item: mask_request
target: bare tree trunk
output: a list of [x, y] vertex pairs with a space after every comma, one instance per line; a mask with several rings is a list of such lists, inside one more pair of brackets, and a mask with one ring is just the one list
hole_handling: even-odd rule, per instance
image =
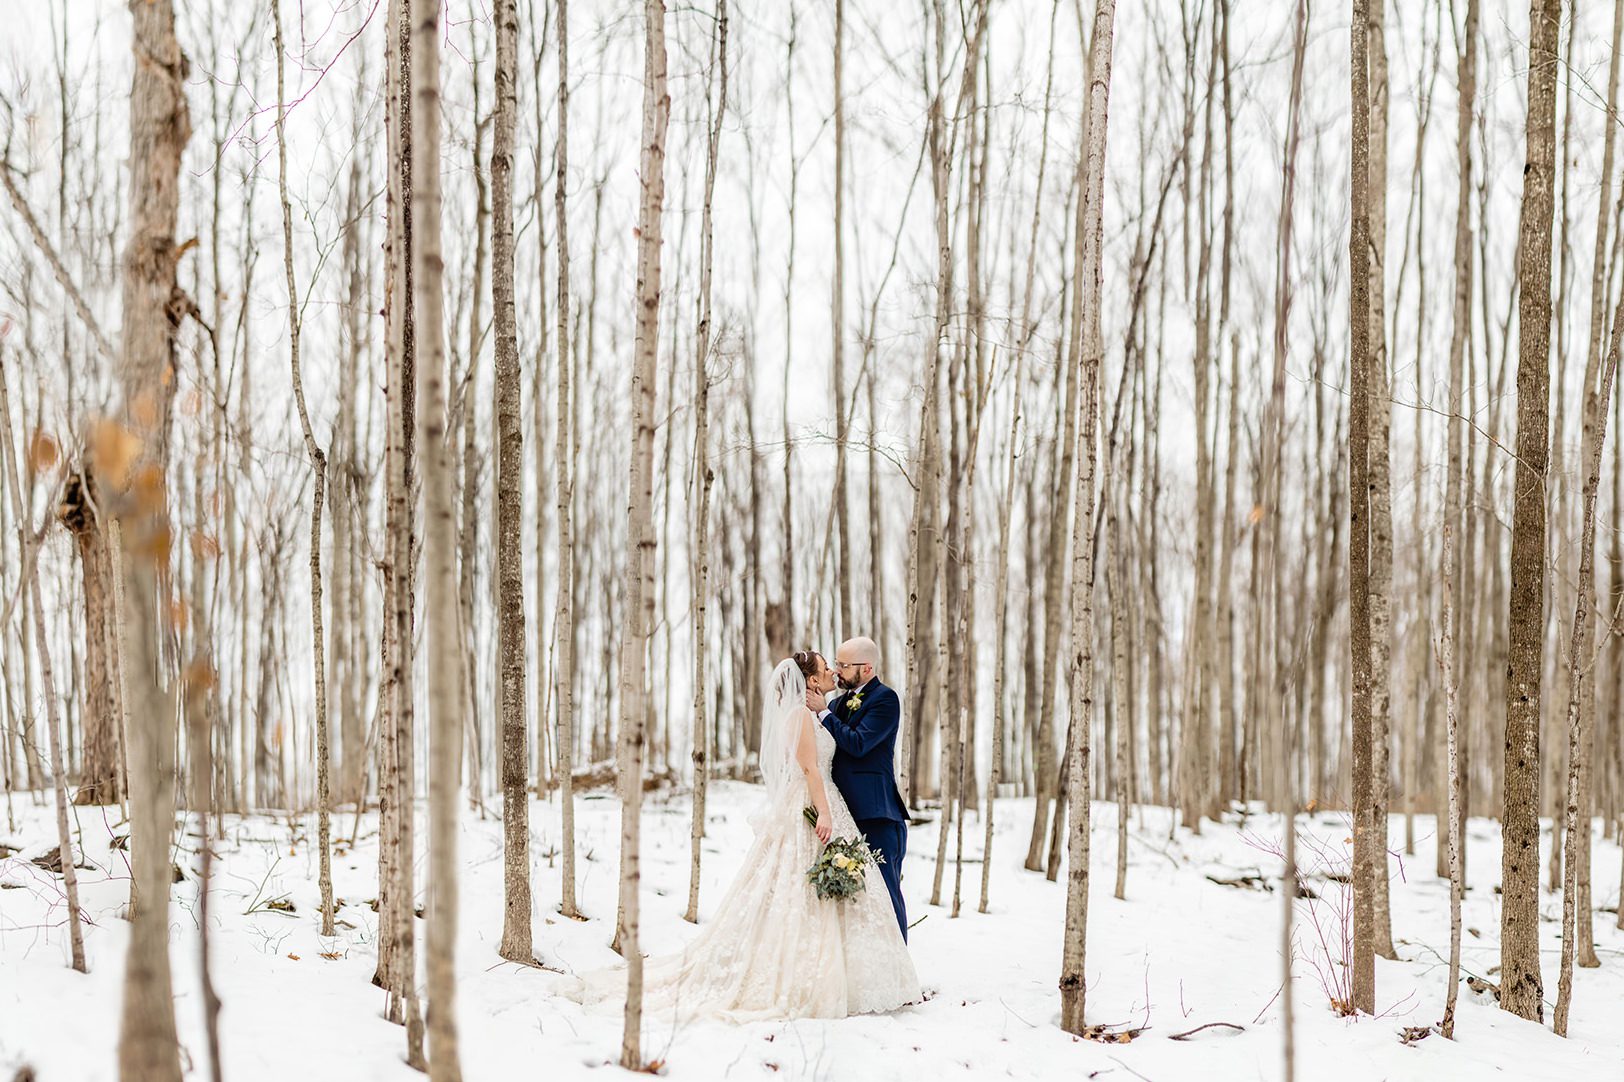
[[16, 518], [20, 550], [20, 564], [28, 581], [18, 583], [19, 593], [26, 588], [31, 600], [31, 613], [45, 699], [47, 732], [58, 838], [58, 853], [68, 914], [71, 967], [81, 973], [86, 972], [76, 867], [68, 816], [67, 775], [62, 749], [55, 682], [49, 651], [49, 643], [39, 582], [38, 564], [32, 551], [34, 529], [18, 478], [18, 457], [12, 431], [10, 407], [3, 353], [0, 353], [0, 434], [3, 438], [5, 477], [12, 503], [18, 510]]
[[1384, 0], [1367, 0], [1370, 107], [1368, 205], [1370, 224], [1369, 308], [1371, 323], [1369, 450], [1370, 593], [1373, 750], [1371, 770], [1372, 802], [1376, 833], [1375, 870], [1371, 884], [1374, 902], [1374, 952], [1383, 958], [1394, 959], [1388, 901], [1388, 805], [1390, 796], [1392, 611], [1393, 553], [1390, 466], [1391, 405], [1385, 311], [1385, 258], [1387, 199], [1388, 68], [1385, 45]]
[[[1605, 317], [1605, 301], [1608, 296], [1606, 238], [1614, 180], [1616, 103], [1620, 74], [1620, 44], [1624, 37], [1624, 2], [1615, 1], [1612, 46], [1609, 64], [1608, 93], [1600, 194], [1591, 286], [1591, 307], [1586, 368], [1584, 372], [1583, 459], [1589, 469], [1599, 469], [1601, 432], [1605, 430], [1608, 396], [1596, 385]], [[1568, 870], [1563, 901], [1577, 880], [1576, 918], [1579, 924], [1576, 939], [1570, 940], [1571, 931], [1564, 931], [1563, 947], [1573, 940], [1577, 965], [1591, 969], [1600, 965], [1594, 946], [1593, 914], [1590, 902], [1592, 794], [1596, 766], [1592, 758], [1597, 729], [1595, 702], [1596, 678], [1591, 667], [1600, 662], [1601, 650], [1581, 652], [1576, 640], [1569, 647], [1585, 668], [1579, 698], [1581, 741], [1578, 770], [1570, 763], [1570, 776], [1578, 776], [1578, 817], [1581, 829], [1568, 832], [1569, 865], [1577, 865], [1577, 875]], [[1594, 573], [1581, 573], [1578, 585], [1587, 643], [1594, 634], [1596, 598]], [[1583, 538], [1584, 554], [1592, 559], [1593, 535]], [[1565, 1015], [1559, 998], [1559, 1016]], [[1586, 510], [1586, 523], [1593, 515]]]
[[[1568, 670], [1570, 686], [1567, 708], [1569, 762], [1566, 791], [1565, 825], [1567, 854], [1563, 887], [1563, 933], [1558, 996], [1553, 1027], [1558, 1036], [1566, 1036], [1572, 993], [1572, 970], [1577, 948], [1576, 933], [1579, 861], [1588, 855], [1579, 840], [1579, 830], [1591, 831], [1588, 808], [1582, 825], [1580, 819], [1582, 780], [1586, 772], [1583, 716], [1580, 707], [1584, 683], [1590, 671], [1590, 590], [1584, 585], [1594, 579], [1595, 509], [1606, 430], [1606, 410], [1624, 342], [1624, 301], [1614, 312], [1612, 338], [1599, 390], [1594, 397], [1586, 386], [1586, 428], [1594, 431], [1586, 459], [1579, 575], [1580, 588], [1570, 643]], [[1618, 65], [1614, 62], [1611, 83], [1616, 87]]]
[[[1060, 636], [1060, 602], [1064, 584], [1065, 560], [1052, 558], [1045, 563], [1043, 658], [1036, 740], [1034, 820], [1025, 867], [1032, 871], [1044, 870], [1044, 840], [1049, 828], [1050, 806], [1056, 797], [1057, 768], [1054, 752], [1054, 699]], [[1057, 505], [1050, 510], [1048, 548], [1051, 555], [1065, 550], [1068, 505], [1077, 439], [1076, 430], [1079, 364], [1067, 364], [1063, 430], [1057, 481], [1053, 491]], [[1067, 346], [1068, 357], [1074, 361], [1082, 349], [1076, 339], [1081, 313], [1074, 310], [1071, 342]], [[1082, 206], [1079, 198], [1077, 235], [1082, 231]], [[1087, 164], [1080, 161], [1078, 171], [1080, 183]], [[1075, 283], [1071, 293], [1076, 299], [1079, 288]]]
[[134, 68], [130, 100], [129, 232], [123, 260], [121, 371], [126, 425], [142, 449], [132, 476], [129, 463], [97, 462], [95, 472], [106, 479], [119, 526], [125, 599], [122, 636], [129, 660], [125, 686], [130, 693], [129, 762], [133, 888], [138, 896], [129, 936], [118, 1048], [119, 1075], [123, 1082], [181, 1082], [168, 949], [171, 872], [169, 841], [174, 815], [174, 696], [161, 688], [155, 627], [160, 613], [167, 615], [168, 580], [166, 564], [168, 525], [166, 478], [169, 409], [174, 387], [175, 343], [169, 308], [178, 292], [176, 228], [180, 163], [191, 129], [184, 90], [189, 64], [176, 39], [172, 0], [132, 4]]
[[123, 753], [120, 719], [114, 706], [118, 699], [115, 688], [117, 623], [113, 607], [112, 559], [109, 552], [98, 484], [87, 465], [69, 476], [58, 516], [74, 536], [80, 561], [84, 599], [86, 700], [83, 713], [83, 744], [76, 804], [118, 804], [126, 797], [122, 767]]
[[277, 69], [277, 106], [278, 190], [280, 199], [288, 307], [290, 363], [295, 400], [305, 447], [315, 478], [310, 535], [311, 606], [317, 746], [319, 885], [323, 936], [334, 935], [334, 905], [330, 856], [330, 778], [327, 715], [326, 658], [322, 610], [323, 586], [321, 562], [322, 514], [326, 495], [327, 457], [315, 440], [305, 400], [300, 363], [301, 309], [296, 286], [292, 238], [292, 213], [288, 197], [285, 125], [287, 102], [284, 83], [285, 54], [279, 1], [272, 0]]
[[[790, 378], [793, 368], [794, 344], [793, 297], [795, 273], [797, 198], [801, 159], [797, 147], [795, 130], [794, 79], [792, 74], [785, 79], [786, 112], [790, 173], [785, 280], [783, 295], [785, 327], [785, 350], [782, 395], [783, 488], [781, 513], [783, 598], [780, 625], [784, 631], [781, 645], [776, 652], [786, 657], [799, 637], [801, 625], [796, 622], [795, 555], [793, 509], [793, 475], [794, 453], [789, 416], [790, 404]], [[794, 73], [798, 30], [796, 0], [788, 0], [789, 33], [785, 51], [785, 72]], [[907, 748], [904, 744], [901, 793], [905, 806], [909, 797]], [[913, 682], [910, 677], [905, 693], [913, 695]]]
[[[993, 725], [992, 750], [984, 815], [983, 863], [978, 912], [988, 913], [993, 844], [994, 816], [1005, 751], [1008, 619], [1008, 587], [1010, 552], [1010, 536], [1014, 505], [1015, 471], [1019, 442], [1026, 368], [1023, 357], [1017, 354], [1013, 361], [1016, 368], [1015, 386], [1012, 395], [1012, 415], [1008, 436], [1008, 453], [1001, 513], [999, 517], [998, 568], [995, 590], [995, 669], [993, 685]], [[1026, 513], [1030, 517], [1033, 510], [1029, 503]]]
[[461, 430], [461, 454], [452, 454], [452, 492], [456, 504], [457, 614], [463, 647], [458, 653], [462, 703], [458, 737], [463, 749], [457, 784], [466, 784], [468, 805], [485, 817], [481, 694], [478, 688], [480, 639], [476, 608], [479, 538], [478, 505], [480, 458], [476, 437], [477, 408], [473, 392], [477, 385], [482, 326], [482, 305], [490, 214], [490, 193], [483, 152], [485, 125], [495, 111], [480, 115], [480, 53], [472, 35], [477, 22], [470, 25], [471, 72], [472, 170], [474, 185], [474, 238], [468, 291], [467, 362], [461, 366], [453, 339], [461, 308], [450, 316], [447, 434]]
[[493, 15], [496, 33], [495, 108], [490, 169], [493, 189], [492, 272], [496, 365], [498, 638], [501, 726], [504, 853], [504, 919], [500, 956], [527, 964], [533, 963], [527, 777], [528, 762], [525, 672], [525, 619], [522, 542], [524, 465], [520, 375], [515, 309], [513, 207], [514, 136], [517, 119], [518, 16], [516, 0], [498, 0]]
[[1370, 341], [1371, 239], [1369, 197], [1370, 105], [1368, 55], [1369, 20], [1366, 0], [1355, 0], [1350, 24], [1352, 137], [1350, 254], [1351, 394], [1349, 437], [1350, 481], [1350, 631], [1352, 654], [1353, 833], [1353, 953], [1351, 983], [1354, 1010], [1374, 1014], [1375, 984], [1374, 973], [1375, 879], [1381, 845], [1372, 799], [1375, 726], [1372, 710], [1371, 592], [1370, 440], [1371, 369], [1377, 354]]
[[[547, 240], [545, 228], [536, 228], [537, 267], [534, 284], [539, 327], [534, 346], [531, 369], [532, 444], [534, 448], [535, 515], [533, 540], [535, 565], [533, 638], [536, 661], [535, 692], [534, 793], [548, 797], [557, 781], [558, 730], [550, 729], [559, 661], [556, 619], [551, 628], [546, 619], [548, 590], [545, 570], [548, 552], [555, 553], [561, 571], [566, 557], [551, 546], [546, 515], [550, 491], [557, 486], [563, 467], [556, 461], [551, 477], [544, 468], [547, 440], [547, 417], [548, 292], [559, 284], [547, 278]], [[533, 119], [538, 137], [531, 142], [533, 207], [539, 223], [544, 215], [543, 191], [549, 172], [539, 136], [546, 126], [544, 119], [547, 97], [541, 90], [541, 73], [550, 23], [550, 11], [536, 19], [536, 5], [531, 4], [530, 47]], [[567, 379], [562, 370], [571, 364], [567, 326], [556, 347], [556, 379]], [[566, 400], [561, 396], [555, 407], [555, 419], [561, 423], [568, 416]], [[555, 139], [554, 156], [564, 137], [561, 126]], [[555, 206], [563, 186], [555, 186]], [[567, 46], [560, 50], [560, 57], [567, 55]], [[569, 319], [567, 305], [562, 318]], [[566, 231], [554, 222], [561, 235]]]
[[[418, 437], [424, 450], [425, 552], [426, 603], [429, 612], [444, 614], [458, 611], [456, 519], [453, 507], [454, 480], [449, 444], [449, 378], [445, 351], [440, 162], [441, 115], [438, 2], [410, 0], [412, 22], [412, 163], [414, 178], [414, 301], [424, 364], [423, 407], [418, 416]], [[461, 688], [459, 659], [464, 643], [453, 620], [429, 620], [429, 848], [427, 946], [429, 1073], [433, 1082], [459, 1082], [461, 1077], [456, 1013], [455, 948], [458, 909], [457, 838]]]
[[1071, 823], [1067, 855], [1067, 897], [1061, 980], [1061, 1026], [1068, 1032], [1079, 1035], [1084, 1031], [1086, 982], [1084, 976], [1089, 868], [1090, 784], [1090, 729], [1093, 710], [1093, 615], [1095, 466], [1099, 376], [1103, 357], [1101, 333], [1102, 249], [1106, 145], [1115, 9], [1114, 0], [1097, 0], [1090, 49], [1084, 180], [1081, 189], [1078, 266], [1083, 298], [1075, 316], [1081, 328], [1072, 364], [1079, 365], [1083, 419], [1072, 554], [1071, 683], [1070, 791], [1068, 798]]
[[645, 54], [640, 171], [641, 185], [638, 231], [636, 347], [631, 392], [633, 417], [627, 511], [624, 629], [620, 658], [620, 775], [622, 808], [618, 948], [627, 961], [627, 988], [620, 1064], [629, 1071], [643, 1069], [641, 1043], [643, 961], [639, 946], [640, 817], [647, 699], [646, 655], [651, 638], [654, 601], [653, 579], [655, 539], [652, 523], [653, 455], [661, 277], [660, 250], [664, 196], [665, 141], [671, 107], [666, 85], [665, 9], [663, 0], [644, 0]]
[[[364, 500], [356, 499], [362, 483], [358, 458], [364, 452], [356, 441], [356, 382], [346, 379], [340, 383], [337, 427], [333, 439], [333, 463], [336, 475], [332, 536], [334, 554], [334, 591], [338, 606], [332, 654], [333, 683], [339, 688], [336, 724], [340, 751], [339, 803], [355, 802], [358, 816], [366, 796], [366, 724], [363, 716], [369, 672], [359, 645], [365, 622], [364, 577], [357, 559], [356, 525], [364, 525]], [[341, 326], [347, 362], [354, 373], [364, 371], [362, 333], [365, 300], [360, 231], [362, 190], [361, 154], [352, 155], [347, 187], [342, 253], [347, 285]], [[361, 111], [358, 107], [354, 139], [360, 144]]]
[[699, 489], [693, 524], [693, 641], [694, 665], [693, 736], [693, 803], [690, 835], [691, 861], [688, 904], [684, 919], [697, 924], [701, 847], [705, 831], [705, 805], [708, 771], [706, 704], [709, 666], [707, 659], [706, 620], [709, 585], [709, 507], [713, 477], [709, 453], [709, 383], [708, 362], [711, 349], [711, 288], [713, 253], [712, 207], [723, 119], [726, 113], [728, 68], [727, 51], [728, 12], [726, 0], [718, 0], [713, 66], [719, 66], [719, 91], [709, 122], [701, 233], [700, 311], [695, 358], [695, 407], [696, 413], [694, 485]]
[[558, 768], [561, 812], [561, 913], [569, 919], [580, 919], [576, 898], [573, 773], [575, 636], [574, 593], [576, 582], [572, 509], [576, 451], [572, 429], [578, 391], [571, 382], [572, 348], [576, 343], [569, 327], [571, 304], [567, 192], [568, 148], [568, 33], [567, 0], [559, 0], [557, 37], [559, 77], [557, 95], [558, 111], [554, 193], [558, 256], [557, 330], [558, 384], [555, 463], [558, 543], [558, 589], [555, 628]]
[[380, 845], [380, 959], [378, 976], [388, 990], [387, 1016], [407, 1026], [407, 1062], [426, 1071], [421, 1013], [416, 988], [415, 874], [415, 812], [414, 635], [416, 530], [414, 520], [417, 445], [415, 281], [417, 266], [413, 229], [414, 181], [413, 35], [412, 0], [391, 0], [389, 73], [391, 222], [389, 282], [385, 293], [390, 329], [388, 389], [390, 412], [388, 499], [386, 509], [389, 551], [385, 598], [390, 696], [384, 771], [388, 777], [391, 836]]
[[1501, 1008], [1525, 1018], [1543, 1020], [1542, 982], [1538, 946], [1540, 733], [1544, 627], [1542, 619], [1546, 530], [1545, 477], [1549, 449], [1547, 437], [1551, 308], [1551, 242], [1555, 156], [1554, 123], [1561, 0], [1531, 0], [1526, 167], [1518, 247], [1518, 314], [1519, 334], [1517, 439], [1509, 611], [1509, 640], [1505, 690], [1506, 721], [1502, 821]]
[[[217, 801], [214, 791], [212, 732], [215, 720], [210, 711], [217, 709], [218, 700], [210, 696], [219, 683], [214, 666], [214, 645], [206, 633], [200, 635], [196, 649], [186, 668], [183, 694], [190, 772], [188, 798], [190, 809], [197, 817], [201, 851], [198, 890], [198, 976], [203, 1002], [203, 1022], [212, 1082], [223, 1082], [223, 1070], [219, 1032], [220, 1000], [211, 974], [211, 890], [214, 854], [212, 840]], [[218, 560], [218, 549], [211, 553], [199, 545], [192, 548], [200, 576], [203, 563]], [[195, 496], [201, 513], [201, 488]], [[201, 616], [203, 605], [193, 605]]]
[[[1300, 138], [1304, 70], [1307, 48], [1307, 0], [1298, 0], [1294, 23], [1292, 68], [1278, 238], [1273, 374], [1264, 415], [1259, 489], [1261, 578], [1266, 593], [1257, 599], [1262, 641], [1267, 644], [1266, 656], [1259, 659], [1265, 675], [1259, 714], [1278, 725], [1273, 770], [1274, 801], [1282, 816], [1283, 853], [1281, 946], [1284, 1078], [1289, 1082], [1295, 1078], [1294, 992], [1292, 974], [1294, 908], [1299, 894], [1296, 861], [1296, 826], [1297, 802], [1293, 781], [1295, 740], [1285, 696], [1286, 667], [1283, 640], [1281, 545], [1282, 532], [1281, 497], [1284, 455], [1285, 391], [1291, 299], [1291, 265], [1297, 153]], [[1360, 167], [1357, 149], [1354, 155], [1355, 170]]]
[[1447, 787], [1447, 827], [1448, 859], [1451, 894], [1451, 939], [1446, 1005], [1440, 1029], [1444, 1038], [1452, 1040], [1459, 981], [1461, 942], [1461, 908], [1464, 892], [1463, 854], [1465, 827], [1462, 805], [1462, 768], [1458, 674], [1454, 654], [1458, 619], [1455, 600], [1465, 569], [1456, 552], [1456, 537], [1461, 532], [1464, 510], [1464, 481], [1462, 455], [1465, 346], [1470, 324], [1472, 287], [1470, 194], [1471, 190], [1471, 126], [1476, 90], [1476, 59], [1479, 9], [1478, 0], [1468, 0], [1458, 63], [1457, 147], [1458, 163], [1453, 320], [1450, 348], [1448, 465], [1443, 533], [1442, 603], [1439, 649], [1445, 700]]
[[1132, 702], [1128, 686], [1128, 632], [1126, 624], [1131, 619], [1126, 588], [1127, 570], [1126, 527], [1118, 515], [1115, 502], [1122, 497], [1113, 492], [1105, 495], [1111, 509], [1107, 526], [1107, 576], [1111, 607], [1111, 695], [1115, 717], [1115, 769], [1114, 784], [1117, 807], [1117, 853], [1114, 898], [1125, 900], [1128, 860], [1128, 818], [1133, 804], [1132, 769], [1129, 746], [1133, 722]]
[[[1578, 602], [1568, 597], [1574, 580], [1573, 549], [1568, 531], [1572, 484], [1566, 460], [1566, 392], [1570, 354], [1567, 338], [1570, 246], [1568, 236], [1571, 193], [1571, 150], [1574, 104], [1573, 55], [1576, 36], [1571, 23], [1564, 56], [1560, 63], [1564, 93], [1562, 133], [1558, 152], [1559, 172], [1552, 182], [1560, 187], [1561, 199], [1553, 229], [1557, 260], [1552, 285], [1555, 377], [1549, 437], [1550, 457], [1547, 472], [1547, 523], [1548, 558], [1546, 563], [1552, 572], [1549, 588], [1545, 591], [1543, 617], [1551, 643], [1553, 693], [1544, 697], [1541, 711], [1544, 737], [1551, 751], [1542, 757], [1541, 814], [1552, 822], [1547, 889], [1553, 893], [1562, 887], [1566, 833], [1561, 829], [1563, 778], [1566, 774], [1558, 710], [1562, 701], [1555, 692], [1555, 681], [1566, 673], [1560, 662], [1559, 612]], [[1599, 369], [1589, 365], [1583, 395], [1591, 394]]]
[[1567, 705], [1568, 759], [1564, 828], [1566, 839], [1563, 884], [1563, 927], [1558, 994], [1553, 1029], [1565, 1037], [1572, 998], [1572, 966], [1600, 963], [1595, 957], [1588, 900], [1582, 884], [1588, 873], [1592, 813], [1589, 800], [1590, 748], [1594, 723], [1594, 664], [1599, 653], [1592, 650], [1594, 595], [1595, 511], [1606, 432], [1607, 412], [1624, 335], [1624, 303], [1614, 312], [1612, 337], [1599, 388], [1596, 383], [1598, 353], [1607, 295], [1605, 238], [1612, 187], [1614, 149], [1613, 110], [1619, 82], [1619, 41], [1624, 22], [1624, 2], [1615, 2], [1613, 46], [1609, 68], [1608, 109], [1592, 281], [1592, 308], [1583, 393], [1583, 461], [1585, 470], [1577, 598], [1567, 669], [1569, 696]]
[[834, 0], [833, 115], [835, 174], [833, 186], [833, 269], [831, 285], [831, 343], [833, 394], [836, 428], [835, 476], [832, 496], [838, 535], [837, 582], [840, 639], [854, 635], [852, 621], [852, 566], [854, 559], [851, 548], [847, 486], [847, 445], [853, 398], [848, 392], [844, 363], [845, 325], [844, 301], [845, 147], [846, 142], [843, 79], [845, 0]]
[[[945, 526], [940, 506], [941, 458], [939, 388], [942, 353], [947, 347], [952, 265], [952, 239], [948, 217], [951, 156], [943, 99], [945, 91], [945, 21], [940, 3], [936, 3], [929, 22], [934, 32], [935, 86], [928, 109], [926, 142], [931, 161], [934, 237], [937, 252], [933, 333], [927, 344], [924, 371], [924, 393], [919, 422], [920, 455], [909, 540], [908, 663], [906, 695], [910, 711], [899, 737], [903, 744], [902, 798], [906, 807], [916, 794], [912, 789], [918, 762], [913, 753], [927, 734], [923, 722], [945, 674], [931, 671], [930, 656], [937, 655], [936, 670], [942, 667], [940, 656], [946, 637], [934, 649], [924, 643], [934, 625], [937, 605], [947, 605], [942, 585], [945, 554]], [[930, 533], [930, 561], [925, 560], [926, 547], [921, 532]]]

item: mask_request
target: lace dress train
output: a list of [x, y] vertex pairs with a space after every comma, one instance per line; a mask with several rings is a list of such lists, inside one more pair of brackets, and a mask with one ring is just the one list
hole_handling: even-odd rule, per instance
[[[853, 1014], [890, 1011], [920, 998], [917, 976], [878, 873], [870, 869], [866, 888], [846, 901], [819, 900], [804, 874], [822, 851], [816, 835], [803, 818], [806, 793], [789, 790], [754, 817], [755, 838], [732, 885], [699, 934], [679, 953], [645, 960], [644, 1001], [648, 1013], [679, 1018], [716, 1017], [736, 1021], [788, 1018], [838, 1018]], [[615, 998], [624, 991], [624, 969], [619, 968], [587, 977], [588, 999]], [[835, 837], [857, 837], [856, 825], [836, 788], [828, 786]], [[835, 744], [820, 725], [817, 732], [820, 769], [826, 779]]]

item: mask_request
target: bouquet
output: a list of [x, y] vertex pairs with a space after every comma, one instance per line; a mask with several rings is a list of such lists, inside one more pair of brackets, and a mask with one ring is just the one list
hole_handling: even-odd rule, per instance
[[[825, 846], [819, 857], [807, 871], [806, 875], [820, 899], [844, 900], [850, 898], [865, 888], [864, 869], [869, 865], [883, 862], [883, 857], [871, 850], [864, 839], [860, 836], [856, 838], [832, 838]], [[816, 826], [817, 816], [815, 808], [807, 807], [803, 813], [811, 825]]]

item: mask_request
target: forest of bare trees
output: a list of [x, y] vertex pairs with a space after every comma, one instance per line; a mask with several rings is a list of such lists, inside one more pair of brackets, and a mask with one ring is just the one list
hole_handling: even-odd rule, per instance
[[[1242, 4], [1232, 0], [833, 3], [287, 2], [0, 0], [22, 32], [0, 55], [0, 765], [6, 804], [0, 859], [43, 854], [49, 934], [80, 973], [117, 897], [123, 982], [115, 1076], [145, 1082], [228, 1064], [211, 944], [244, 832], [306, 859], [322, 958], [360, 956], [400, 1059], [440, 1082], [475, 1076], [489, 1003], [467, 977], [504, 961], [542, 981], [577, 964], [559, 944], [582, 934], [625, 959], [618, 1064], [655, 1070], [676, 1053], [643, 1002], [643, 956], [668, 953], [666, 910], [701, 928], [726, 887], [763, 738], [762, 680], [792, 652], [871, 636], [903, 701], [897, 783], [916, 827], [904, 885], [929, 934], [973, 936], [1042, 898], [1044, 1026], [1124, 1044], [1150, 1028], [1118, 924], [1185, 868], [1190, 890], [1272, 893], [1252, 958], [1279, 999], [1201, 1024], [1270, 1030], [1281, 1078], [1309, 1072], [1308, 1012], [1377, 1017], [1410, 1003], [1405, 1039], [1471, 1039], [1470, 1001], [1573, 1034], [1624, 1000], [1624, 729], [1624, 455], [1615, 387], [1624, 338], [1624, 203], [1615, 145], [1624, 5], [1460, 1]], [[921, 1010], [964, 996], [944, 977]]]

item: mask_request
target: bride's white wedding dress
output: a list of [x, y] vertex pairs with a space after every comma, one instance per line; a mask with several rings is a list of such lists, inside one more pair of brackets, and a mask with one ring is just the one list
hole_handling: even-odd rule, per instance
[[879, 873], [868, 868], [866, 888], [844, 901], [819, 899], [805, 876], [822, 847], [802, 811], [811, 801], [798, 767], [791, 777], [773, 757], [791, 756], [802, 725], [815, 729], [818, 767], [825, 781], [835, 837], [856, 838], [859, 832], [842, 796], [828, 779], [836, 742], [804, 707], [805, 684], [792, 662], [793, 679], [775, 671], [779, 710], [770, 691], [761, 756], [768, 797], [752, 820], [756, 835], [736, 878], [698, 936], [680, 953], [645, 961], [645, 1009], [659, 1015], [722, 1017], [733, 1021], [805, 1017], [834, 1018], [893, 1009], [920, 999], [918, 979]]

